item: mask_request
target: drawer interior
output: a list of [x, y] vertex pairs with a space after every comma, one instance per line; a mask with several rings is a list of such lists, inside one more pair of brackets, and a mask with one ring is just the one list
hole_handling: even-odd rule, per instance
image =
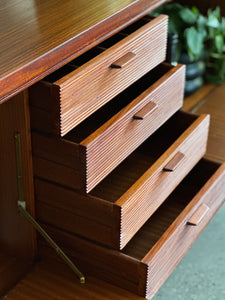
[[107, 49], [111, 47], [115, 44], [134, 32], [152, 20], [153, 18], [149, 16], [146, 16], [141, 19], [109, 38], [100, 44], [94, 47], [80, 56], [73, 60], [68, 64], [49, 75], [42, 80], [51, 83], [53, 83], [65, 76], [76, 69], [77, 68], [83, 65], [92, 59], [96, 57]]
[[172, 66], [165, 64], [161, 64], [151, 71], [144, 76], [114, 98], [89, 117], [86, 119], [67, 134], [63, 138], [70, 141], [74, 142], [79, 143], [100, 127], [122, 109], [130, 103], [152, 85], [158, 81], [164, 75], [171, 70]]
[[69, 64], [66, 65], [52, 73], [43, 79], [43, 81], [50, 82], [48, 83], [53, 83], [61, 78], [65, 76], [71, 72], [75, 70], [75, 67], [71, 65], [67, 65]]
[[197, 118], [197, 116], [181, 112], [178, 112], [171, 118], [136, 150], [111, 173], [99, 184], [90, 192], [90, 194], [98, 197], [102, 198], [111, 202], [115, 202], [121, 196], [137, 181], [139, 177], [143, 175], [156, 161], [180, 136]]
[[216, 171], [221, 165], [210, 161], [202, 159], [174, 191], [138, 232], [122, 251], [123, 253], [138, 259], [142, 259], [154, 245], [182, 211], [210, 178]]

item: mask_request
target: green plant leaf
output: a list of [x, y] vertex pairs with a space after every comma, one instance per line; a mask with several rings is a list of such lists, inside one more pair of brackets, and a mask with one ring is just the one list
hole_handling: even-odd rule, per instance
[[221, 24], [221, 31], [225, 37], [225, 17], [222, 17]]
[[208, 18], [207, 26], [208, 25], [210, 27], [214, 28], [218, 28], [220, 25], [220, 23], [218, 19], [215, 15], [211, 14], [210, 14]]
[[217, 53], [215, 52], [213, 53], [214, 52], [210, 53], [210, 57], [213, 59], [220, 60], [222, 61], [225, 60], [225, 55], [222, 53]]
[[179, 13], [180, 16], [183, 21], [189, 24], [194, 24], [197, 20], [197, 16], [192, 10], [188, 8], [183, 8], [185, 9], [182, 9]]
[[215, 7], [217, 8], [211, 13], [219, 20], [220, 20], [221, 16], [221, 11], [219, 6]]
[[198, 17], [200, 14], [198, 8], [195, 6], [194, 5], [191, 9], [194, 14]]
[[215, 38], [215, 45], [218, 52], [221, 53], [223, 52], [224, 44], [224, 39], [222, 35], [217, 35]]
[[215, 29], [211, 27], [209, 27], [208, 30], [208, 40], [211, 40], [209, 39], [213, 40], [215, 35]]
[[198, 19], [197, 20], [197, 25], [198, 29], [203, 29], [204, 27], [204, 30], [207, 23], [207, 18], [202, 15], [199, 15]]
[[199, 57], [203, 50], [204, 33], [197, 31], [195, 27], [192, 26], [192, 27], [186, 29], [184, 33], [186, 40], [187, 50], [189, 55], [192, 60], [195, 59], [199, 58]]
[[183, 26], [184, 26], [183, 22], [180, 18], [179, 15], [179, 11], [183, 9], [183, 7], [181, 4], [175, 3], [166, 3], [150, 13], [150, 15], [157, 16], [160, 14], [165, 14], [169, 16], [168, 32], [171, 33], [176, 33], [180, 36], [183, 31]]

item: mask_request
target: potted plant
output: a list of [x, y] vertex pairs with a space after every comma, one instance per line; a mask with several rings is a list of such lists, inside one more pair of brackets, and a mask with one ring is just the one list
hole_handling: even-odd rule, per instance
[[214, 10], [209, 9], [207, 16], [202, 15], [196, 7], [189, 8], [177, 3], [168, 3], [163, 5], [153, 12], [154, 17], [155, 16], [161, 13], [169, 15], [167, 61], [174, 64], [180, 62], [186, 65], [186, 81], [185, 92], [186, 94], [191, 93], [198, 89], [203, 83], [203, 75], [207, 66], [207, 79], [212, 82], [217, 83], [222, 83], [225, 79], [224, 41], [225, 31], [225, 23], [224, 18], [221, 17], [219, 7]]
[[222, 84], [225, 80], [225, 18], [221, 16], [220, 9], [218, 6], [213, 12], [210, 8], [208, 11], [208, 18], [210, 18], [211, 22], [208, 26], [208, 32], [206, 40], [207, 55], [206, 62], [208, 72], [206, 74], [206, 79], [210, 82], [217, 84]]

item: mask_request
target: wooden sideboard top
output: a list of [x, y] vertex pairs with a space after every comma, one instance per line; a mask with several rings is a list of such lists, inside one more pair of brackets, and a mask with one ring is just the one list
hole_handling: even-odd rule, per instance
[[167, 0], [84, 0], [69, 0], [65, 1], [57, 0], [2, 0], [0, 8], [1, 31], [0, 62], [0, 102], [4, 101], [32, 84], [66, 63], [91, 47], [147, 13]]

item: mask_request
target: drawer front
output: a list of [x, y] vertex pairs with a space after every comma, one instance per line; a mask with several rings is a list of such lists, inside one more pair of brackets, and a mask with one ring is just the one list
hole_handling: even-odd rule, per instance
[[184, 77], [185, 71], [184, 66], [179, 66], [172, 68], [154, 84], [150, 87], [131, 103], [117, 114], [81, 143], [86, 149], [86, 160], [84, 168], [86, 168], [86, 189], [88, 193], [124, 159], [131, 153], [149, 136], [167, 120], [172, 115], [182, 106], [183, 100]]
[[[119, 93], [140, 77], [153, 68], [165, 59], [166, 40], [167, 32], [167, 19], [164, 15], [152, 21], [111, 48], [107, 50], [91, 61], [82, 67], [77, 69], [69, 75], [57, 82], [56, 85], [60, 90], [61, 127], [61, 134], [62, 136]], [[120, 68], [113, 68], [110, 66], [129, 53], [135, 53], [134, 57]]]
[[[81, 234], [79, 227], [82, 227], [82, 235], [88, 238], [118, 249], [122, 249], [142, 226], [164, 201], [180, 182], [204, 154], [206, 149], [209, 121], [209, 116], [203, 115], [199, 117], [191, 116], [188, 114], [178, 112], [172, 120], [172, 127], [169, 119], [160, 133], [155, 135], [158, 139], [154, 138], [142, 146], [123, 163], [102, 182], [89, 194], [83, 194], [78, 191], [55, 186], [54, 184], [48, 184], [43, 181], [36, 181], [36, 198], [38, 205], [37, 217], [42, 221], [76, 234]], [[71, 180], [75, 179], [70, 172], [66, 177], [66, 172], [56, 172], [57, 168], [51, 169], [48, 160], [45, 161], [45, 167], [41, 167], [39, 158], [39, 168], [34, 163], [35, 173], [38, 177], [53, 181], [58, 182], [62, 185], [74, 184]], [[173, 143], [169, 138], [164, 146], [161, 140], [162, 133], [166, 140], [167, 131], [174, 129], [178, 123], [182, 128], [182, 136], [179, 131], [170, 134], [175, 136]], [[148, 157], [145, 151], [149, 151], [149, 144], [151, 146], [167, 148], [155, 158], [153, 153]], [[105, 221], [105, 215], [104, 210], [105, 206], [110, 208], [110, 214], [111, 218], [106, 218], [107, 223], [102, 224], [103, 217]], [[102, 226], [102, 230], [107, 227], [108, 241], [105, 235], [99, 234], [100, 225]], [[93, 224], [91, 232], [87, 227], [83, 227], [86, 219]], [[92, 214], [100, 216], [99, 220], [93, 220]], [[185, 118], [185, 127], [179, 122]], [[142, 164], [146, 160], [144, 170]], [[85, 209], [88, 207], [92, 207], [92, 209]], [[58, 174], [62, 177], [57, 178]], [[101, 212], [103, 215], [101, 219]]]
[[[98, 55], [58, 80], [51, 83], [43, 82], [35, 86], [35, 91], [31, 93], [31, 105], [42, 109], [45, 113], [50, 111], [51, 117], [54, 123], [51, 128], [48, 124], [48, 130], [55, 134], [63, 136], [69, 131], [134, 82], [160, 63], [165, 59], [167, 32], [167, 16], [160, 16], [150, 21], [150, 20], [144, 25]], [[49, 95], [49, 97], [39, 97], [39, 99], [35, 99], [37, 93]], [[34, 115], [33, 117], [35, 124], [37, 123]], [[47, 114], [45, 120], [47, 124], [48, 122]]]
[[[148, 299], [152, 298], [174, 268], [191, 246], [225, 200], [225, 164], [219, 167], [213, 163], [202, 160], [197, 167], [200, 172], [196, 171], [194, 180], [190, 175], [187, 182], [182, 182], [176, 191], [167, 199], [165, 204], [152, 216], [122, 251], [118, 251], [107, 248], [50, 226], [46, 226], [47, 230], [60, 246], [61, 245], [69, 256], [75, 260], [83, 271], [92, 274], [112, 283], [127, 289]], [[39, 244], [40, 253], [44, 256], [53, 256], [41, 240]], [[206, 180], [198, 177], [206, 170]], [[213, 170], [208, 172], [208, 168], [212, 164], [214, 165]], [[202, 161], [206, 168], [202, 168]], [[188, 225], [191, 221], [192, 225]]]
[[115, 204], [121, 207], [121, 235], [120, 248], [122, 249], [146, 221], [157, 209], [179, 183], [202, 157], [206, 151], [207, 139], [208, 135], [209, 119], [209, 115], [201, 115], [176, 141], [153, 165], [148, 171], [143, 174], [139, 179], [121, 198], [117, 200]]
[[[121, 94], [110, 102], [104, 109], [91, 116], [93, 118], [106, 120], [96, 127], [96, 130], [93, 129], [93, 123], [88, 120], [81, 124], [82, 128], [78, 126], [63, 139], [41, 135], [37, 133], [32, 133], [32, 138], [34, 161], [34, 171], [37, 176], [59, 183], [66, 186], [81, 190], [88, 193], [100, 182], [147, 138], [165, 122], [182, 106], [183, 100], [184, 73], [185, 69], [180, 65], [173, 67], [166, 64], [162, 64], [153, 70], [158, 73], [155, 76], [151, 71]], [[83, 130], [89, 131], [79, 141], [75, 139]], [[131, 96], [134, 89], [139, 91], [135, 96]], [[114, 107], [118, 101], [122, 102], [117, 106], [116, 113]], [[108, 118], [104, 119], [106, 114], [109, 114]], [[125, 102], [124, 107], [119, 105]], [[157, 79], [152, 79], [153, 74]], [[146, 80], [151, 81], [146, 84]], [[55, 171], [49, 171], [55, 168]]]
[[146, 256], [142, 261], [143, 263], [148, 265], [147, 277], [146, 293], [147, 298], [151, 299], [173, 270], [209, 222], [223, 203], [225, 199], [225, 164], [218, 169], [218, 170], [210, 179], [207, 183], [193, 199], [191, 202], [174, 222], [150, 252]]

